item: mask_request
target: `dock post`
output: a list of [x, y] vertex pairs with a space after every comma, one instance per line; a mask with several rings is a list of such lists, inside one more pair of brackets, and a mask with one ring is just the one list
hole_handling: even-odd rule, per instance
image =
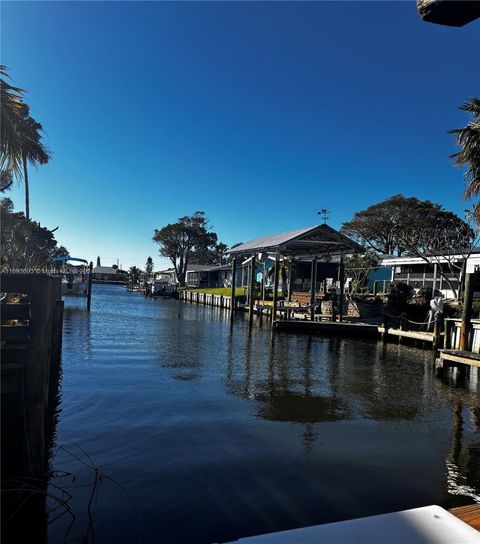
[[340, 257], [339, 272], [339, 286], [340, 290], [339, 303], [339, 322], [343, 322], [344, 304], [344, 299], [345, 277], [344, 255], [342, 252]]
[[[405, 326], [407, 318], [407, 316], [406, 312], [402, 312], [400, 315], [399, 322], [399, 330], [402, 331], [406, 330]], [[402, 336], [403, 335], [399, 334], [398, 339], [398, 343], [401, 344], [402, 342]]]
[[315, 313], [316, 283], [317, 261], [317, 257], [314, 257], [311, 262], [311, 275], [310, 298], [310, 316], [312, 323], [315, 319]]
[[273, 309], [271, 317], [272, 317], [272, 324], [275, 320], [277, 315], [278, 295], [279, 273], [279, 255], [277, 252], [275, 258], [274, 281], [273, 304]]
[[87, 311], [90, 311], [91, 307], [91, 300], [92, 282], [93, 264], [92, 260], [89, 265], [88, 289], [87, 298]]
[[230, 311], [230, 317], [232, 318], [234, 317], [235, 309], [235, 300], [236, 278], [236, 268], [237, 258], [233, 256], [232, 262], [231, 283], [232, 281], [231, 290]]
[[444, 325], [444, 338], [443, 347], [444, 349], [448, 349], [451, 345], [450, 340], [450, 335], [453, 330], [453, 326], [452, 328], [453, 323], [445, 318]]
[[438, 348], [440, 343], [441, 331], [441, 321], [440, 317], [437, 312], [435, 316], [434, 322], [433, 339], [433, 351], [436, 352]]
[[256, 266], [256, 258], [255, 254], [252, 255], [251, 266], [250, 288], [249, 291], [249, 323], [252, 324], [253, 322], [254, 298], [254, 290]]
[[464, 350], [468, 349], [468, 337], [469, 333], [471, 316], [472, 312], [473, 296], [473, 278], [474, 274], [468, 272], [465, 277], [465, 284], [463, 304], [462, 314], [462, 318], [460, 334], [460, 344], [459, 349]]
[[288, 302], [291, 302], [292, 288], [292, 273], [293, 263], [292, 259], [290, 259], [288, 265]]
[[388, 316], [385, 314], [384, 313], [382, 321], [384, 331], [383, 331], [382, 335], [382, 339], [385, 343], [387, 340], [388, 330], [389, 320]]

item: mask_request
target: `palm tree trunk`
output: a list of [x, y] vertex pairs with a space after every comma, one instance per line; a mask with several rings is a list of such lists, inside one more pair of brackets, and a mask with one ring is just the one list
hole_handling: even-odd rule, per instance
[[28, 176], [27, 159], [25, 155], [24, 154], [23, 161], [24, 178], [25, 190], [25, 215], [28, 222], [30, 220], [29, 201], [29, 189]]

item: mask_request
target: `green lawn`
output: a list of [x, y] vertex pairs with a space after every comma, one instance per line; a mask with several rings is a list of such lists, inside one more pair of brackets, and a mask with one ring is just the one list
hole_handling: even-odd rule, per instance
[[[203, 293], [220, 295], [227, 296], [231, 296], [231, 288], [205, 288], [191, 289], [187, 288], [186, 290], [195, 292], [199, 292]], [[244, 296], [246, 293], [246, 289], [237, 287], [235, 290], [235, 296]]]

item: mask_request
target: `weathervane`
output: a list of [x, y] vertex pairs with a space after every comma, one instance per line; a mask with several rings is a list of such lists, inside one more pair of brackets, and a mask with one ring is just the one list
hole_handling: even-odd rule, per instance
[[326, 224], [328, 219], [328, 215], [330, 214], [330, 211], [326, 209], [323, 208], [316, 214], [321, 215], [323, 220], [324, 224]]

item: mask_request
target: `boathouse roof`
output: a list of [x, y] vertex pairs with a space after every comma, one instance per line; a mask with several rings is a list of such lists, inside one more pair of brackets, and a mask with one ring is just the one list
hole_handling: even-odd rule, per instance
[[334, 255], [342, 253], [362, 253], [365, 251], [362, 246], [326, 224], [322, 224], [314, 226], [285, 232], [255, 239], [235, 247], [229, 251], [230, 254], [237, 255], [249, 255], [259, 252], [278, 252], [286, 256], [288, 255], [298, 257]]

